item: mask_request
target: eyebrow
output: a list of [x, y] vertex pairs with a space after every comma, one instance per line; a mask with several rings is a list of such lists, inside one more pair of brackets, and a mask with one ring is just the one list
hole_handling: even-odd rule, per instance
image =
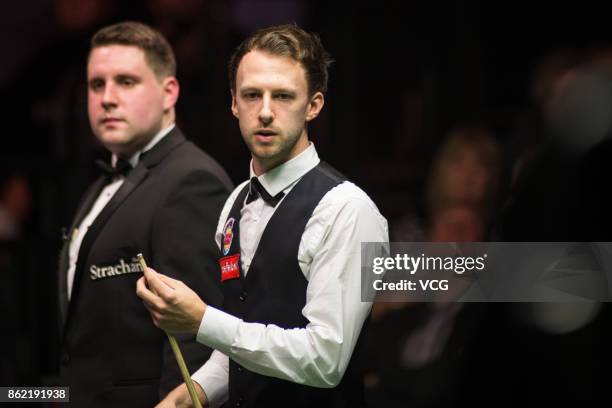
[[239, 89], [240, 94], [241, 93], [248, 92], [259, 92], [262, 90], [259, 88], [250, 86], [248, 87], [244, 87]]
[[274, 94], [282, 94], [280, 93], [291, 95], [296, 95], [297, 93], [297, 91], [286, 89], [280, 89], [272, 92]]
[[[124, 78], [135, 79], [139, 80], [143, 78], [142, 77], [138, 75], [126, 73], [120, 73], [112, 76], [111, 79], [115, 80], [118, 79], [126, 79]], [[103, 75], [94, 75], [87, 79], [88, 82], [95, 80], [101, 80], [105, 81], [106, 79], [107, 78]]]
[[116, 75], [112, 78], [117, 79], [135, 79], [139, 80], [141, 77], [137, 75], [131, 74], [125, 74], [121, 73]]
[[[283, 87], [275, 89], [274, 89], [270, 92], [274, 94], [283, 93], [291, 94], [293, 95], [297, 94], [297, 90]], [[240, 93], [251, 92], [262, 92], [262, 88], [257, 87], [253, 86], [245, 86], [247, 87], [240, 88], [239, 91]]]

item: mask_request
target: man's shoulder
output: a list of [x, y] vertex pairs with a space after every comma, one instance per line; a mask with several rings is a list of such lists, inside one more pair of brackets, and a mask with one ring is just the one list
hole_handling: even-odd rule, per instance
[[372, 200], [365, 191], [351, 181], [345, 180], [328, 191], [322, 199], [320, 203], [329, 205], [340, 206], [355, 204], [356, 205], [365, 205], [376, 209], [376, 206]]
[[171, 166], [178, 168], [193, 169], [204, 169], [213, 166], [220, 166], [217, 161], [199, 147], [189, 140], [186, 140], [168, 154], [164, 160], [164, 165]]
[[343, 181], [334, 187], [325, 194], [315, 209], [313, 216], [326, 219], [332, 224], [341, 213], [344, 217], [355, 221], [364, 217], [377, 219], [381, 222], [386, 224], [386, 220], [382, 215], [374, 202], [365, 191], [352, 182], [348, 181]]
[[225, 186], [228, 191], [233, 188], [233, 183], [223, 168], [214, 158], [190, 141], [188, 139], [170, 153], [163, 162], [163, 173], [165, 177], [169, 177], [173, 175], [180, 177], [195, 173], [208, 173], [218, 180]]
[[[328, 191], [319, 202], [307, 224], [302, 240], [304, 245], [305, 253], [317, 253], [325, 242], [336, 241], [340, 244], [352, 242], [363, 242], [388, 240], [388, 223], [373, 201], [361, 188], [349, 181], [344, 181]], [[331, 241], [327, 239], [331, 237]]]

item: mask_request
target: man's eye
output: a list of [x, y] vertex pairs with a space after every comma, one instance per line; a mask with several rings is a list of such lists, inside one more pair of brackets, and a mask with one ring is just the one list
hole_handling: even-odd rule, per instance
[[282, 93], [275, 95], [276, 97], [276, 99], [283, 101], [287, 101], [292, 99], [292, 95], [287, 93]]
[[123, 78], [119, 80], [119, 84], [126, 87], [131, 87], [135, 85], [136, 83], [136, 81], [130, 78]]
[[89, 82], [89, 88], [94, 91], [97, 91], [103, 89], [104, 85], [104, 81], [98, 80], [93, 80]]
[[253, 92], [248, 92], [244, 94], [243, 93], [244, 98], [248, 100], [255, 100], [259, 97], [259, 93]]

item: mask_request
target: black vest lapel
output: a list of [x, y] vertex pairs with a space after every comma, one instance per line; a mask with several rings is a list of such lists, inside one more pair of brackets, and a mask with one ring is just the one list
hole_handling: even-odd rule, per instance
[[[223, 259], [242, 254], [241, 253], [240, 246], [240, 230], [239, 226], [241, 215], [241, 210], [249, 190], [249, 184], [247, 184], [237, 196], [225, 222], [222, 238], [221, 247], [221, 263], [223, 263]], [[221, 266], [222, 285], [226, 287], [231, 287], [233, 292], [243, 293], [244, 272], [241, 265], [240, 258], [238, 258], [238, 266], [240, 274], [238, 279], [233, 279], [223, 280], [223, 267]], [[234, 219], [231, 231], [227, 231], [228, 225], [228, 220]], [[229, 248], [223, 246], [229, 244]]]

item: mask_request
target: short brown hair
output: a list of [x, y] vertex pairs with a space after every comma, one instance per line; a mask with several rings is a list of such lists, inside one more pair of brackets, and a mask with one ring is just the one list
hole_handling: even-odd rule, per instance
[[317, 34], [306, 32], [294, 24], [285, 24], [261, 29], [257, 31], [239, 45], [230, 59], [229, 66], [229, 77], [231, 90], [235, 91], [237, 70], [244, 55], [253, 50], [265, 51], [273, 55], [288, 57], [300, 63], [305, 70], [310, 96], [317, 92], [323, 92], [327, 91], [328, 73], [328, 68], [333, 61], [323, 46]]
[[127, 21], [114, 24], [103, 28], [96, 32], [92, 38], [90, 44], [90, 51], [97, 47], [112, 45], [119, 45], [134, 46], [142, 50], [145, 55], [145, 60], [157, 77], [172, 76], [176, 76], [176, 60], [172, 49], [168, 42], [160, 32], [145, 24], [131, 21]]

